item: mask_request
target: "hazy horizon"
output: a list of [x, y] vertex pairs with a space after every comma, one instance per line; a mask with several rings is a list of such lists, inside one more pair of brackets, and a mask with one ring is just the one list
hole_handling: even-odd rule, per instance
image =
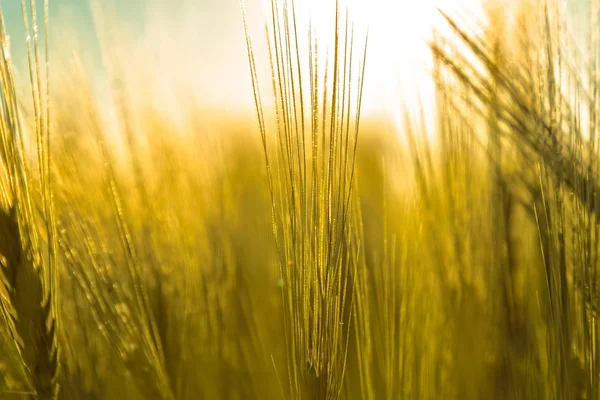
[[[124, 55], [144, 65], [153, 76], [171, 76], [166, 81], [179, 78], [201, 102], [212, 108], [229, 108], [244, 109], [250, 112], [254, 110], [242, 17], [238, 0], [205, 0], [197, 4], [184, 0], [167, 3], [159, 1], [148, 2], [137, 0], [129, 2], [102, 2], [102, 7], [117, 18], [112, 23], [123, 30], [118, 33], [119, 45], [130, 52]], [[356, 10], [357, 27], [362, 34], [365, 27], [369, 26], [369, 37], [363, 106], [364, 115], [382, 115], [391, 110], [395, 112], [404, 103], [414, 105], [419, 98], [425, 105], [432, 104], [432, 86], [427, 72], [429, 55], [426, 42], [436, 21], [436, 5], [451, 9], [475, 4], [478, 0], [429, 0], [419, 3], [378, 0], [366, 3], [359, 0], [351, 0], [350, 8]], [[94, 69], [98, 86], [105, 86], [107, 82], [103, 73], [101, 44], [104, 39], [95, 23], [91, 5], [95, 1], [57, 0], [51, 2], [50, 15], [51, 37], [51, 63], [55, 67], [57, 58], [79, 48], [90, 67]], [[264, 31], [262, 0], [245, 0], [251, 35], [259, 64], [259, 72], [268, 80], [269, 72]], [[4, 10], [7, 32], [11, 38], [12, 56], [19, 70], [26, 65], [25, 37], [20, 2], [7, 2]], [[38, 0], [38, 16], [43, 14], [43, 2]], [[299, 8], [308, 3], [299, 1]]]

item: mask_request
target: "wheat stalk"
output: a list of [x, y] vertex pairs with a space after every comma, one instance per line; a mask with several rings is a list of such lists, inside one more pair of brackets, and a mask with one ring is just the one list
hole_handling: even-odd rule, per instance
[[[29, 175], [30, 167], [23, 145], [23, 131], [19, 118], [13, 74], [6, 49], [8, 45], [4, 27], [3, 16], [0, 9], [0, 44], [4, 51], [0, 52], [0, 74], [2, 91], [1, 95], [0, 152], [4, 175], [0, 181], [0, 195], [3, 201], [0, 211], [0, 283], [2, 296], [0, 306], [21, 359], [35, 397], [41, 399], [55, 399], [58, 393], [59, 358], [56, 327], [56, 288], [54, 250], [54, 234], [49, 176], [50, 160], [48, 156], [49, 108], [44, 99], [38, 44], [35, 3], [30, 3], [33, 26], [33, 51], [31, 45], [26, 4], [22, 2], [27, 37], [32, 95], [34, 105], [38, 163], [49, 255], [44, 259], [41, 243], [37, 236], [35, 219], [33, 211], [33, 183]], [[48, 5], [46, 1], [44, 11], [47, 23]], [[48, 71], [46, 59], [46, 76]]]
[[[348, 309], [353, 301], [353, 236], [351, 230], [351, 202], [366, 53], [366, 35], [364, 50], [360, 51], [353, 22], [338, 0], [334, 3], [332, 57], [323, 62], [319, 57], [319, 42], [318, 31], [309, 20], [307, 48], [303, 48], [298, 32], [297, 5], [293, 0], [272, 0], [266, 26], [277, 126], [270, 138], [259, 90], [255, 58], [246, 24], [247, 44], [256, 105], [272, 200], [273, 228], [279, 254], [281, 277], [284, 283], [282, 295], [285, 312], [284, 318], [288, 351], [288, 374], [290, 391], [293, 398], [307, 396], [326, 399], [336, 399], [341, 393], [345, 370], [350, 320]], [[270, 139], [276, 143], [271, 149]]]

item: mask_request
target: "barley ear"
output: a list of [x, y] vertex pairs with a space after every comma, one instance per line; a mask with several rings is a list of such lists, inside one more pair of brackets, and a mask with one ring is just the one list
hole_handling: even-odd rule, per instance
[[[12, 70], [8, 53], [3, 14], [0, 8], [0, 77], [0, 286], [0, 310], [5, 319], [35, 398], [40, 399], [56, 399], [58, 392], [59, 359], [57, 342], [56, 291], [55, 232], [50, 187], [49, 126], [47, 43], [46, 50], [45, 71], [46, 81], [43, 82], [40, 64], [35, 2], [29, 1], [30, 14], [24, 0], [22, 6], [27, 39], [30, 79], [35, 119], [34, 126], [37, 145], [36, 150], [43, 208], [43, 217], [47, 247], [40, 244], [34, 211], [34, 182], [30, 179], [29, 172], [32, 168], [23, 146], [23, 130], [21, 124]], [[47, 42], [47, 27], [48, 5], [46, 0], [44, 10]], [[29, 30], [29, 13], [33, 24], [33, 36]], [[43, 257], [47, 248], [48, 256]]]

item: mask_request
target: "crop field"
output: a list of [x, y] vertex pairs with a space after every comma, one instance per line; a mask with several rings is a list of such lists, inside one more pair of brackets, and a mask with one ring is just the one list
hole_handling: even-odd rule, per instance
[[[180, 24], [180, 36], [154, 21], [145, 22], [145, 51], [132, 39], [143, 18], [122, 15], [117, 2], [87, 1], [91, 24], [82, 36], [54, 14], [56, 0], [3, 0], [0, 13], [0, 399], [136, 399], [183, 400], [208, 399], [450, 399], [513, 399], [600, 400], [600, 167], [600, 0], [482, 0], [476, 13], [457, 1], [430, 3], [436, 22], [421, 30], [427, 35], [395, 37], [360, 17], [377, 6], [367, 0], [311, 0], [221, 1], [234, 11], [236, 51], [243, 63], [222, 64], [235, 93], [238, 80], [248, 84], [237, 95], [248, 107], [202, 98], [196, 82], [224, 79], [184, 61], [196, 51], [189, 32]], [[366, 105], [377, 75], [389, 90], [408, 91], [409, 70], [383, 61], [382, 55], [411, 64], [406, 48], [418, 41], [424, 50], [422, 92]], [[191, 3], [218, 21], [218, 3], [211, 0], [177, 0], [170, 4]], [[229, 42], [210, 33], [212, 27], [190, 26], [217, 50]], [[405, 26], [411, 15], [390, 15], [387, 20]], [[396, 71], [398, 83], [380, 72], [385, 68]], [[142, 9], [162, 0], [134, 2]], [[85, 41], [92, 35], [98, 48]]]

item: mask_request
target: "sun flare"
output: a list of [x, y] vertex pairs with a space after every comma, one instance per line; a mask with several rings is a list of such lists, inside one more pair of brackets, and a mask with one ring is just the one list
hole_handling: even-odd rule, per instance
[[438, 8], [445, 11], [450, 11], [458, 9], [474, 13], [481, 0], [425, 0], [417, 1], [395, 0], [308, 0], [295, 2], [299, 32], [309, 27], [300, 25], [309, 21], [317, 35], [318, 41], [326, 45], [321, 47], [319, 53], [323, 58], [326, 54], [326, 49], [331, 47], [335, 36], [335, 16], [336, 4], [340, 14], [347, 14], [355, 32], [355, 37], [361, 38], [369, 31], [363, 109], [366, 114], [383, 114], [389, 111], [396, 111], [401, 102], [410, 106], [419, 103], [427, 106], [433, 104], [433, 85], [430, 75], [430, 53], [428, 45], [434, 29], [443, 29]]

